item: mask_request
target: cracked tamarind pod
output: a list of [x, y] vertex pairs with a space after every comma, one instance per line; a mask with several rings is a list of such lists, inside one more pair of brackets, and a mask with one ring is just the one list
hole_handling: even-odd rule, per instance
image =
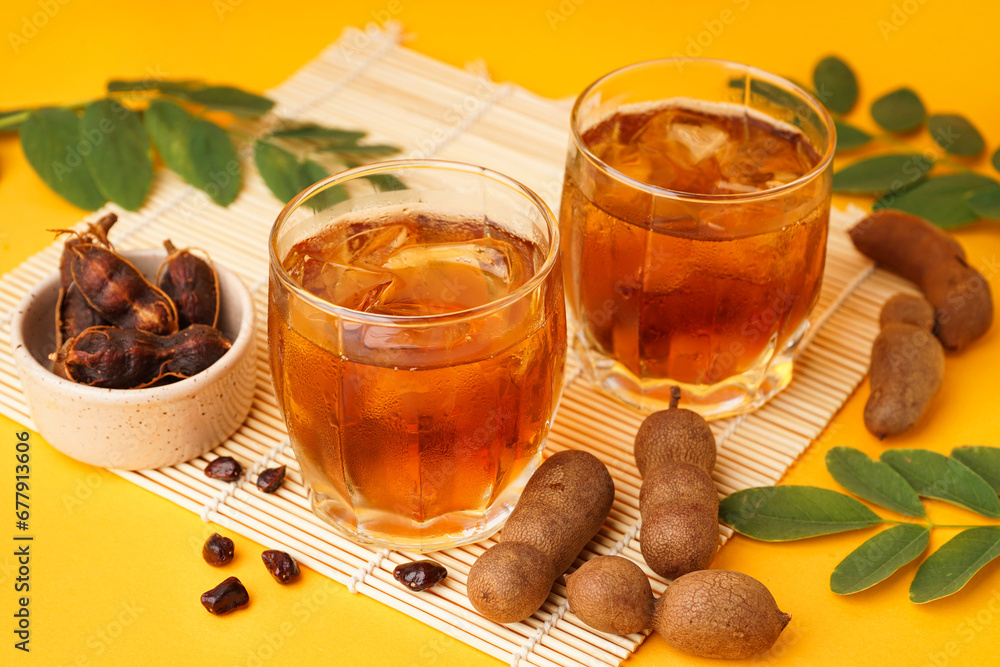
[[81, 243], [70, 248], [70, 264], [74, 283], [91, 307], [115, 326], [126, 329], [134, 329], [161, 335], [171, 334], [178, 330], [177, 312], [173, 302], [163, 291], [149, 282], [135, 266], [111, 250], [94, 243]]
[[230, 341], [217, 329], [204, 325], [193, 325], [183, 330], [164, 337], [144, 331], [107, 326], [91, 327], [70, 341], [52, 357], [65, 368], [66, 375], [71, 381], [90, 386], [122, 389], [147, 387], [168, 378], [187, 378], [207, 368], [224, 354], [231, 346]]
[[188, 249], [178, 250], [168, 238], [164, 243], [168, 256], [158, 270], [156, 282], [160, 289], [169, 296], [174, 303], [178, 313], [178, 325], [181, 330], [191, 324], [204, 324], [217, 327], [220, 307], [219, 282], [217, 273], [210, 259], [204, 259], [194, 254]]
[[113, 212], [94, 223], [90, 223], [87, 230], [82, 233], [78, 233], [71, 230], [53, 230], [58, 234], [72, 234], [66, 241], [60, 260], [60, 287], [55, 312], [55, 332], [57, 349], [84, 330], [92, 326], [106, 325], [111, 324], [93, 309], [73, 282], [71, 266], [72, 248], [83, 243], [95, 243], [107, 248], [111, 248], [107, 234], [118, 218]]

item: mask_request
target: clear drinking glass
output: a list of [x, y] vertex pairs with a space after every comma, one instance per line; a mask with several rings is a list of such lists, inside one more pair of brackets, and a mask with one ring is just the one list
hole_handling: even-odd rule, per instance
[[316, 514], [359, 541], [394, 548], [429, 550], [480, 540], [500, 527], [538, 463], [562, 386], [566, 346], [566, 327], [556, 222], [548, 207], [526, 187], [496, 172], [466, 164], [431, 160], [400, 160], [356, 168], [321, 181], [298, 195], [281, 212], [271, 232], [268, 331], [272, 377], [278, 402]]
[[646, 411], [668, 406], [671, 386], [681, 387], [683, 405], [713, 418], [745, 412], [762, 404], [790, 383], [794, 353], [809, 325], [808, 317], [819, 296], [825, 258], [835, 137], [832, 120], [821, 104], [791, 82], [751, 67], [729, 62], [698, 59], [669, 59], [632, 65], [606, 75], [585, 90], [575, 102], [560, 217], [567, 298], [576, 327], [574, 345], [590, 378], [611, 394]]

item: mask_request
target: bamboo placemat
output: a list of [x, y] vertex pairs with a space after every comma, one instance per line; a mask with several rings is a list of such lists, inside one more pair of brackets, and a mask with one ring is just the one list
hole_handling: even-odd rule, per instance
[[[418, 557], [413, 553], [369, 550], [340, 536], [313, 515], [274, 398], [267, 365], [266, 340], [267, 233], [280, 207], [248, 163], [245, 189], [235, 203], [224, 210], [165, 170], [160, 170], [146, 206], [138, 213], [121, 212], [111, 238], [120, 249], [159, 247], [167, 236], [178, 246], [203, 247], [218, 262], [237, 272], [253, 292], [257, 309], [258, 379], [250, 417], [230, 439], [205, 456], [170, 468], [117, 474], [227, 528], [268, 546], [289, 551], [305, 565], [502, 660], [541, 666], [618, 665], [644, 640], [642, 633], [623, 637], [594, 632], [567, 610], [564, 585], [556, 583], [544, 607], [524, 622], [501, 626], [477, 615], [466, 598], [465, 584], [470, 565], [494, 540], [434, 554], [451, 574], [444, 584], [415, 595], [398, 585], [390, 575], [395, 565]], [[569, 122], [569, 108], [511, 84], [498, 84], [401, 47], [398, 26], [377, 32], [349, 31], [270, 94], [279, 102], [278, 113], [286, 117], [369, 130], [374, 141], [399, 144], [407, 157], [438, 157], [480, 164], [509, 175], [531, 187], [557, 211]], [[832, 212], [825, 281], [808, 343], [798, 360], [794, 381], [785, 392], [751, 415], [712, 424], [720, 449], [714, 477], [721, 495], [746, 487], [775, 484], [836, 413], [865, 375], [881, 303], [896, 291], [910, 289], [904, 282], [880, 271], [854, 250], [844, 230], [862, 213], [857, 209]], [[616, 486], [616, 499], [607, 523], [581, 555], [579, 563], [600, 554], [621, 554], [644, 566], [658, 595], [667, 582], [645, 568], [639, 548], [638, 477], [632, 456], [632, 439], [643, 416], [589, 387], [571, 360], [562, 404], [548, 440], [546, 455], [568, 448], [587, 449], [608, 465]], [[0, 413], [32, 427], [10, 352], [10, 315], [23, 294], [57, 267], [62, 242], [55, 242], [0, 278]], [[202, 470], [218, 455], [233, 455], [248, 468], [242, 479], [228, 485], [205, 477]], [[276, 495], [262, 495], [252, 483], [258, 471], [276, 462], [289, 467], [285, 483]], [[732, 532], [720, 526], [723, 544]]]

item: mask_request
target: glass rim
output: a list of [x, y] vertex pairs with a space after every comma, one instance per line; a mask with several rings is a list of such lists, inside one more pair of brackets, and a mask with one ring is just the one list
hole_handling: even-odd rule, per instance
[[[571, 134], [574, 143], [587, 159], [596, 165], [599, 169], [628, 186], [657, 196], [692, 202], [714, 202], [735, 203], [769, 198], [800, 187], [822, 173], [832, 162], [836, 146], [836, 130], [833, 118], [823, 105], [809, 92], [789, 80], [756, 67], [739, 62], [713, 58], [685, 57], [670, 57], [637, 62], [610, 71], [592, 82], [577, 97], [573, 105], [570, 118]], [[774, 188], [752, 193], [732, 193], [708, 194], [679, 191], [648, 184], [620, 172], [595, 155], [584, 142], [577, 121], [583, 101], [597, 88], [611, 79], [632, 70], [652, 66], [686, 63], [706, 63], [732, 68], [740, 68], [747, 74], [784, 88], [800, 96], [819, 116], [829, 133], [826, 146], [817, 164], [799, 178]]]
[[[462, 162], [436, 159], [398, 159], [377, 162], [348, 169], [329, 176], [306, 188], [290, 200], [279, 213], [269, 232], [268, 247], [270, 269], [285, 288], [314, 307], [342, 319], [357, 323], [397, 327], [433, 326], [453, 324], [491, 314], [513, 304], [536, 290], [552, 271], [559, 258], [559, 228], [554, 215], [546, 203], [531, 189], [514, 179], [489, 168]], [[527, 281], [512, 292], [500, 298], [481, 305], [452, 312], [426, 315], [389, 315], [359, 311], [332, 303], [310, 292], [293, 280], [284, 268], [277, 252], [277, 234], [293, 213], [314, 195], [336, 185], [385, 172], [420, 168], [455, 172], [486, 178], [502, 185], [522, 196], [540, 212], [549, 232], [549, 247], [543, 262]]]

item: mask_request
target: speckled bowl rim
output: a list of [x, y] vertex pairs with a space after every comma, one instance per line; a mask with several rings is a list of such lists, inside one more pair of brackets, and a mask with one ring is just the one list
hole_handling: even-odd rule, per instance
[[[82, 385], [58, 376], [37, 360], [23, 334], [27, 314], [37, 299], [48, 292], [57, 292], [60, 278], [59, 271], [49, 275], [27, 292], [14, 311], [10, 324], [11, 342], [15, 363], [22, 372], [31, 374], [57, 391], [94, 403], [113, 405], [146, 404], [156, 402], [160, 399], [167, 402], [194, 395], [211, 387], [215, 381], [234, 371], [242, 358], [255, 345], [254, 306], [252, 295], [239, 276], [215, 262], [215, 268], [220, 276], [226, 275], [226, 282], [240, 286], [237, 290], [228, 290], [222, 296], [223, 302], [242, 306], [238, 332], [229, 350], [208, 368], [195, 375], [167, 385], [137, 389], [112, 389]], [[121, 255], [131, 262], [157, 258], [161, 260], [167, 256], [162, 249], [122, 251]], [[53, 312], [53, 332], [55, 316]]]

